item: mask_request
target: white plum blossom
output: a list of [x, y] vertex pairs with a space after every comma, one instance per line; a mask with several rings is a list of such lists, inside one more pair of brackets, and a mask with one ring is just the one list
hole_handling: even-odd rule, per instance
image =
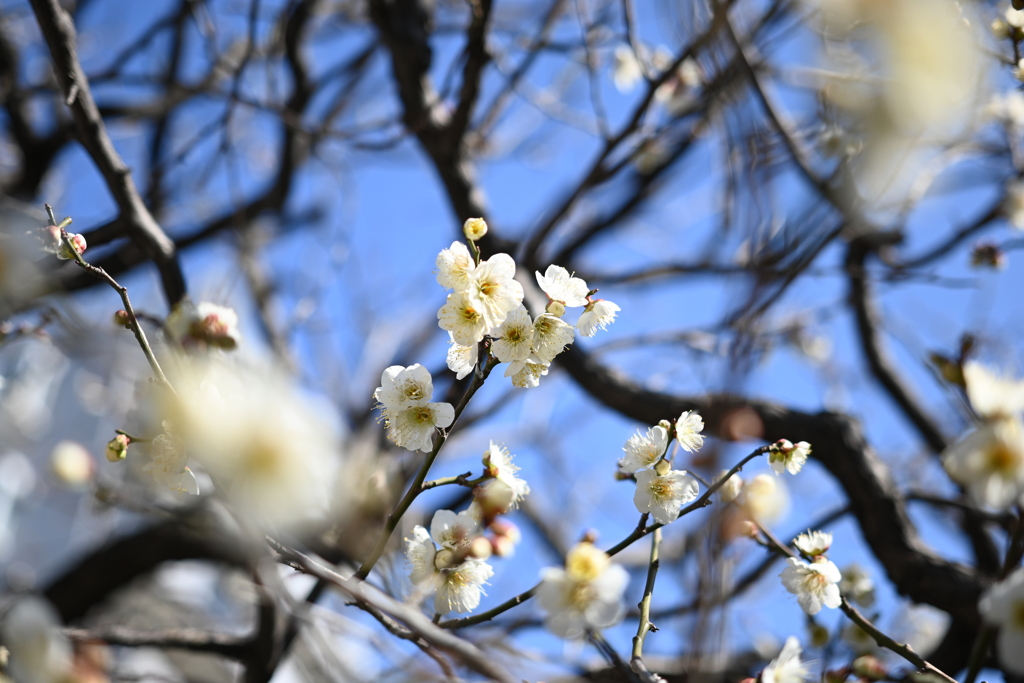
[[758, 474], [749, 481], [745, 483], [738, 500], [746, 512], [754, 519], [761, 523], [769, 523], [778, 519], [784, 514], [789, 504], [789, 498], [783, 480], [764, 474]]
[[228, 350], [236, 348], [241, 340], [238, 315], [233, 309], [208, 302], [193, 304], [189, 299], [177, 303], [165, 322], [165, 326], [169, 335], [179, 343], [185, 346], [205, 345]]
[[70, 640], [64, 635], [58, 613], [50, 603], [31, 594], [17, 599], [7, 610], [0, 625], [0, 643], [6, 648], [9, 659], [5, 668], [15, 682], [22, 683], [65, 683], [72, 680], [73, 649]]
[[614, 50], [612, 75], [614, 84], [617, 90], [622, 93], [632, 90], [641, 79], [643, 74], [638, 58], [631, 47], [627, 45], [620, 45]]
[[1024, 427], [1018, 419], [1005, 419], [983, 424], [960, 441], [947, 449], [942, 458], [943, 465], [952, 479], [965, 486], [976, 503], [998, 509], [1006, 509], [1016, 500], [1024, 486]]
[[408, 367], [397, 365], [386, 368], [381, 377], [381, 386], [375, 390], [374, 397], [385, 409], [391, 412], [396, 412], [410, 406], [423, 405], [429, 402], [433, 393], [432, 378], [428, 370], [418, 363]]
[[457, 514], [450, 510], [438, 510], [434, 515], [431, 522], [430, 534], [434, 542], [446, 549], [454, 551], [466, 550], [481, 531], [479, 522], [468, 510]]
[[388, 413], [387, 417], [389, 429], [388, 436], [397, 446], [413, 451], [431, 452], [433, 448], [433, 436], [436, 429], [449, 427], [454, 420], [454, 409], [450, 404], [441, 402], [433, 402], [420, 405], [413, 405], [394, 414]]
[[699, 489], [698, 482], [684, 471], [669, 469], [665, 462], [664, 473], [660, 473], [655, 469], [642, 470], [635, 474], [637, 484], [633, 502], [640, 513], [650, 513], [659, 524], [667, 524], [677, 519], [682, 506], [692, 501], [697, 497]]
[[693, 454], [703, 446], [704, 438], [700, 433], [704, 427], [704, 422], [700, 415], [695, 411], [684, 411], [677, 420], [675, 425], [676, 435], [676, 439], [682, 449]]
[[997, 650], [1000, 663], [1007, 669], [1017, 674], [1024, 674], [1024, 569], [1018, 568], [1011, 575], [988, 590], [982, 597], [979, 603], [979, 610], [985, 622], [998, 628]]
[[587, 542], [576, 544], [567, 554], [565, 567], [547, 567], [541, 571], [541, 582], [536, 591], [536, 596], [541, 607], [546, 613], [545, 624], [549, 631], [563, 638], [576, 639], [582, 638], [587, 631], [612, 626], [620, 620], [625, 612], [622, 597], [629, 580], [628, 572], [620, 565], [612, 563], [608, 555]]
[[598, 329], [605, 330], [615, 320], [617, 312], [621, 310], [619, 306], [609, 301], [600, 299], [587, 304], [586, 308], [577, 321], [577, 328], [584, 337], [594, 337]]
[[802, 650], [796, 637], [790, 635], [778, 656], [769, 663], [762, 672], [760, 678], [761, 683], [801, 683], [809, 678], [809, 672], [806, 666], [801, 662], [800, 655]]
[[843, 578], [840, 584], [840, 591], [849, 600], [855, 602], [863, 607], [871, 607], [875, 600], [875, 589], [873, 581], [865, 570], [856, 563], [844, 567], [842, 571]]
[[543, 276], [539, 272], [535, 273], [538, 284], [550, 300], [560, 302], [566, 307], [578, 307], [587, 305], [587, 297], [589, 289], [585, 281], [580, 278], [573, 277], [565, 268], [555, 265], [549, 265]]
[[[738, 498], [742, 491], [744, 484], [743, 480], [738, 474], [734, 474], [727, 479], [718, 490], [718, 494], [722, 502], [727, 504], [732, 502]], [[720, 480], [729, 473], [727, 470], [722, 470], [717, 480]]]
[[812, 557], [823, 555], [830, 547], [833, 541], [832, 533], [808, 530], [808, 532], [799, 534], [794, 541], [794, 545], [806, 556]]
[[479, 305], [471, 300], [465, 291], [457, 291], [448, 295], [447, 301], [438, 312], [439, 327], [450, 332], [455, 342], [463, 346], [471, 346], [482, 340], [489, 326], [486, 321]]
[[509, 487], [513, 494], [510, 508], [517, 508], [520, 502], [529, 492], [529, 487], [526, 481], [516, 475], [522, 469], [512, 463], [512, 457], [508, 449], [500, 447], [491, 440], [488, 450], [484, 453], [482, 461], [487, 473], [499, 482]]
[[482, 262], [470, 273], [468, 286], [465, 291], [468, 303], [481, 315], [485, 329], [491, 329], [499, 326], [510, 312], [521, 305], [524, 295], [522, 285], [514, 279], [516, 266], [514, 260], [508, 255], [499, 253]]
[[452, 289], [456, 291], [464, 291], [469, 287], [470, 275], [475, 268], [474, 260], [466, 245], [456, 240], [449, 248], [441, 251], [436, 259], [437, 272], [436, 279], [441, 286], [447, 289]]
[[439, 583], [436, 590], [434, 605], [435, 612], [442, 615], [452, 611], [459, 613], [468, 613], [479, 606], [481, 596], [484, 592], [482, 587], [493, 575], [493, 569], [485, 560], [469, 558], [457, 566], [441, 570]]
[[963, 374], [967, 395], [973, 409], [985, 420], [993, 420], [1012, 417], [1024, 410], [1024, 381], [1014, 379], [996, 374], [980, 363], [969, 361], [963, 365]]
[[574, 328], [563, 320], [549, 313], [545, 313], [537, 317], [534, 322], [534, 331], [533, 350], [536, 356], [545, 364], [550, 364], [558, 354], [564, 350], [565, 346], [571, 344], [574, 339]]
[[1009, 184], [1006, 189], [1005, 200], [1003, 204], [1003, 211], [1013, 227], [1019, 229], [1024, 229], [1024, 182], [1016, 181]]
[[424, 527], [417, 525], [412, 529], [412, 537], [405, 537], [405, 552], [407, 560], [411, 568], [410, 578], [413, 584], [420, 584], [433, 577], [437, 572], [435, 565], [435, 558], [437, 554], [437, 549], [429, 533]]
[[623, 448], [626, 454], [618, 463], [620, 470], [625, 473], [632, 474], [642, 469], [652, 467], [665, 454], [668, 444], [668, 432], [664, 427], [657, 425], [650, 428], [646, 434], [637, 433], [629, 438]]
[[466, 346], [461, 345], [456, 342], [451, 332], [449, 332], [450, 338], [450, 344], [446, 359], [446, 364], [451, 371], [456, 373], [456, 379], [460, 380], [469, 375], [474, 369], [477, 363], [479, 354], [479, 348], [477, 344]]
[[503, 376], [510, 377], [513, 385], [518, 388], [536, 388], [540, 382], [540, 377], [547, 375], [550, 368], [550, 362], [545, 362], [534, 354], [525, 361], [515, 361], [510, 364]]
[[803, 441], [794, 444], [785, 439], [781, 439], [770, 446], [769, 457], [769, 464], [777, 476], [785, 470], [794, 475], [798, 473], [806, 462], [811, 451], [810, 443]]
[[142, 467], [142, 471], [149, 473], [155, 483], [177, 493], [199, 494], [199, 488], [194, 473], [188, 468], [188, 457], [183, 443], [169, 421], [164, 420], [162, 425], [164, 431], [152, 440], [149, 449], [151, 461]]
[[494, 356], [501, 362], [527, 361], [530, 356], [534, 335], [534, 326], [533, 321], [525, 307], [521, 305], [514, 310], [510, 312], [501, 325], [491, 332], [491, 336], [495, 338], [491, 345], [491, 350]]
[[842, 578], [840, 571], [832, 562], [822, 557], [818, 557], [810, 563], [794, 558], [787, 559], [788, 565], [780, 575], [784, 587], [791, 593], [795, 594], [802, 609], [809, 615], [816, 615], [823, 607], [838, 608], [841, 602], [841, 597], [838, 585]]

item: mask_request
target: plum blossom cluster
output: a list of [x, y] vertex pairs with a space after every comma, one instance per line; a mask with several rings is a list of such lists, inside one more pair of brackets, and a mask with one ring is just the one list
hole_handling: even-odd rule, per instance
[[[481, 261], [474, 240], [486, 233], [486, 225], [482, 219], [470, 219], [464, 227], [470, 247], [458, 241], [440, 252], [436, 260], [438, 284], [452, 291], [437, 315], [440, 327], [449, 332], [451, 344], [447, 359], [448, 367], [461, 379], [473, 371], [478, 362], [479, 342], [489, 339], [491, 355], [500, 363], [508, 363], [505, 374], [517, 388], [536, 388], [557, 355], [573, 342], [577, 330], [584, 336], [593, 336], [613, 321], [620, 308], [613, 302], [591, 298], [597, 290], [590, 290], [585, 282], [559, 266], [551, 265], [543, 275], [536, 273], [537, 283], [550, 299], [544, 312], [534, 318], [523, 304], [524, 292], [522, 285], [515, 280], [516, 264], [508, 254], [497, 254]], [[584, 309], [574, 326], [561, 319], [566, 308], [580, 307]]]
[[449, 427], [454, 419], [454, 409], [450, 404], [442, 402], [431, 402], [433, 391], [432, 378], [428, 370], [418, 364], [407, 367], [393, 366], [386, 368], [381, 377], [381, 385], [373, 393], [388, 431], [388, 438], [398, 446], [413, 451], [431, 452], [433, 446], [433, 436], [436, 429]]
[[410, 579], [423, 595], [434, 592], [434, 611], [441, 616], [450, 612], [465, 613], [477, 608], [487, 580], [493, 575], [493, 568], [485, 561], [492, 555], [506, 557], [511, 555], [520, 536], [515, 525], [498, 517], [515, 508], [529, 491], [529, 485], [517, 476], [519, 468], [514, 465], [509, 452], [492, 441], [482, 459], [484, 471], [474, 489], [474, 501], [467, 510], [457, 513], [451, 510], [439, 510], [433, 516], [429, 532], [418, 524], [405, 539], [405, 554], [411, 570]]
[[649, 429], [646, 434], [638, 433], [629, 438], [623, 448], [625, 455], [619, 462], [620, 472], [624, 475], [633, 475], [637, 484], [634, 496], [634, 503], [638, 511], [651, 514], [659, 524], [667, 524], [678, 518], [682, 506], [694, 500], [698, 496], [699, 486], [697, 480], [682, 470], [674, 470], [666, 456], [670, 442], [673, 437], [686, 452], [696, 452], [703, 444], [703, 421], [696, 411], [685, 411], [674, 424], [665, 420]]
[[1020, 415], [1024, 407], [1024, 381], [999, 376], [977, 362], [968, 362], [963, 365], [962, 374], [967, 397], [978, 418], [978, 425], [961, 440], [947, 449], [943, 455], [943, 464], [950, 477], [964, 486], [977, 504], [1003, 510], [1022, 500], [1024, 489], [1024, 427]]
[[784, 587], [791, 593], [795, 594], [802, 609], [809, 615], [816, 615], [823, 607], [838, 608], [841, 602], [839, 584], [843, 577], [836, 565], [826, 558], [825, 554], [832, 543], [832, 534], [819, 531], [809, 531], [795, 538], [794, 544], [805, 560], [791, 557], [787, 561], [788, 565], [780, 575]]

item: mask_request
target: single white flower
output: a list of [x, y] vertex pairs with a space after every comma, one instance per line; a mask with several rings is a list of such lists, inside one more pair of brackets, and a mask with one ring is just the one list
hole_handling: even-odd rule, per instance
[[65, 440], [57, 443], [51, 453], [50, 458], [50, 470], [62, 484], [73, 489], [80, 489], [86, 486], [94, 477], [96, 468], [95, 462], [88, 449], [78, 442]]
[[529, 487], [526, 481], [516, 476], [521, 469], [512, 463], [512, 457], [507, 448], [503, 448], [491, 441], [488, 450], [483, 454], [482, 462], [487, 472], [498, 481], [506, 485], [513, 493], [513, 499], [509, 506], [516, 509], [520, 502], [529, 492]]
[[806, 666], [801, 662], [800, 655], [802, 650], [796, 637], [790, 635], [787, 639], [783, 648], [776, 658], [771, 661], [767, 667], [762, 671], [760, 679], [761, 683], [800, 683], [807, 680], [809, 673]]
[[1011, 6], [1005, 10], [1005, 17], [1007, 24], [1015, 28], [1024, 28], [1024, 10], [1015, 9]]
[[676, 433], [676, 438], [681, 448], [688, 452], [694, 453], [703, 446], [704, 438], [700, 433], [704, 427], [704, 423], [700, 415], [695, 411], [684, 411], [677, 420], [675, 425]]
[[438, 312], [439, 327], [450, 332], [455, 342], [463, 346], [472, 346], [483, 339], [488, 327], [482, 311], [479, 305], [471, 300], [465, 291], [457, 291], [448, 295], [447, 301]]
[[820, 556], [811, 564], [795, 558], [788, 558], [788, 565], [780, 575], [785, 588], [797, 596], [797, 601], [807, 615], [816, 615], [823, 607], [836, 608], [842, 603], [838, 584], [842, 577], [840, 571], [832, 562]]
[[389, 427], [388, 436], [397, 446], [413, 451], [431, 452], [433, 448], [433, 437], [436, 428], [446, 428], [454, 421], [454, 409], [449, 403], [432, 402], [421, 405], [414, 405], [393, 414], [389, 412], [386, 417]]
[[[328, 409], [309, 400], [293, 383], [291, 379], [270, 369], [213, 363], [194, 366], [192, 374], [174, 382], [180, 396], [168, 412], [191, 457], [203, 465], [218, 487], [218, 491], [237, 512], [259, 524], [278, 527], [316, 518], [327, 510], [333, 492], [339, 446], [335, 433], [327, 421]], [[207, 386], [197, 392], [189, 389], [201, 383]], [[176, 450], [171, 437], [168, 441], [169, 450]]]
[[632, 474], [642, 469], [652, 467], [665, 454], [668, 444], [668, 432], [664, 427], [657, 425], [650, 428], [645, 435], [639, 432], [629, 438], [623, 448], [626, 454], [618, 463], [620, 470], [625, 473]]
[[434, 515], [431, 522], [430, 534], [433, 541], [443, 548], [454, 551], [461, 551], [467, 549], [472, 542], [481, 532], [479, 521], [468, 510], [457, 514], [450, 510], [438, 510]]
[[1024, 426], [1017, 418], [999, 420], [983, 424], [960, 441], [947, 449], [942, 457], [942, 463], [951, 478], [965, 486], [976, 503], [998, 509], [1005, 509], [1013, 503], [1024, 489]]
[[520, 306], [524, 296], [522, 285], [514, 279], [515, 271], [515, 262], [508, 254], [496, 254], [481, 262], [470, 274], [466, 295], [469, 303], [482, 317], [485, 329], [491, 329], [499, 326], [510, 312]]
[[578, 307], [586, 305], [589, 288], [584, 280], [571, 276], [565, 268], [555, 265], [549, 265], [544, 275], [535, 272], [536, 279], [540, 287], [552, 301], [557, 301], [568, 307]]
[[798, 473], [806, 462], [811, 451], [810, 443], [803, 441], [794, 444], [785, 439], [781, 439], [770, 446], [769, 457], [769, 463], [777, 477], [785, 470], [794, 475]]
[[697, 497], [699, 489], [698, 482], [684, 471], [678, 470], [667, 470], [663, 475], [652, 469], [638, 471], [635, 476], [637, 484], [633, 502], [640, 513], [650, 512], [658, 523], [667, 524], [678, 518], [682, 506], [692, 501]]
[[974, 410], [984, 419], [993, 420], [1015, 416], [1024, 409], [1024, 381], [998, 375], [979, 363], [970, 361], [963, 365], [963, 374], [967, 395]]
[[612, 76], [615, 87], [620, 93], [625, 93], [633, 89], [643, 76], [641, 66], [632, 48], [627, 45], [620, 45], [614, 50]]
[[985, 114], [1018, 128], [1024, 126], [1024, 93], [1014, 89], [1005, 93], [995, 95], [985, 108]]
[[437, 273], [436, 278], [438, 283], [444, 288], [459, 291], [464, 291], [469, 287], [470, 277], [475, 267], [473, 258], [465, 244], [455, 240], [449, 248], [441, 251], [436, 259]]
[[408, 367], [396, 365], [385, 369], [381, 377], [381, 386], [374, 391], [374, 397], [388, 412], [396, 412], [410, 406], [424, 405], [430, 401], [433, 393], [432, 378], [428, 370], [418, 363]]
[[62, 683], [71, 680], [73, 653], [71, 642], [64, 634], [58, 613], [50, 603], [38, 597], [28, 595], [18, 599], [6, 612], [0, 625], [0, 644], [7, 648], [9, 659], [6, 667], [13, 680], [19, 683]]
[[550, 367], [549, 362], [544, 362], [534, 354], [530, 358], [525, 361], [515, 361], [510, 364], [503, 376], [510, 377], [513, 385], [518, 388], [534, 388], [539, 386], [540, 378], [548, 374]]
[[1018, 674], [1024, 674], [1024, 569], [1019, 568], [1008, 577], [988, 590], [982, 597], [979, 603], [979, 611], [986, 622], [999, 628], [997, 648], [1000, 663], [1007, 669]]
[[577, 328], [583, 336], [594, 337], [598, 329], [603, 330], [607, 329], [607, 325], [613, 322], [620, 307], [612, 302], [600, 299], [588, 304], [578, 320]]
[[165, 322], [165, 326], [170, 336], [184, 346], [210, 346], [227, 350], [236, 348], [241, 340], [238, 315], [233, 309], [208, 302], [194, 304], [187, 298], [177, 303]]
[[149, 446], [150, 462], [142, 467], [142, 471], [149, 473], [155, 483], [177, 493], [199, 494], [199, 487], [193, 472], [187, 467], [188, 459], [183, 442], [169, 421], [163, 421], [163, 433], [153, 439]]
[[491, 336], [495, 338], [491, 346], [492, 353], [501, 362], [525, 361], [530, 357], [534, 334], [534, 325], [532, 319], [524, 306], [520, 305], [514, 310], [510, 312], [501, 325], [491, 332]]
[[867, 572], [857, 564], [850, 564], [843, 568], [842, 573], [843, 578], [839, 585], [841, 593], [851, 601], [855, 602], [863, 607], [871, 607], [875, 600], [875, 591], [874, 584]]
[[763, 524], [768, 524], [782, 517], [788, 508], [789, 500], [783, 479], [778, 479], [766, 474], [759, 474], [744, 484], [739, 501], [746, 512], [754, 519]]
[[434, 577], [437, 572], [435, 565], [435, 558], [437, 551], [429, 533], [424, 527], [418, 525], [413, 528], [411, 537], [405, 537], [405, 554], [411, 569], [410, 578], [413, 584], [419, 584]]
[[545, 364], [550, 364], [558, 354], [564, 350], [565, 346], [572, 343], [574, 339], [574, 328], [563, 320], [548, 313], [537, 316], [534, 322], [534, 331], [533, 350], [537, 357]]
[[629, 576], [626, 570], [618, 564], [614, 564], [606, 554], [589, 543], [576, 544], [567, 555], [565, 568], [549, 567], [541, 570], [541, 582], [537, 589], [536, 596], [541, 607], [546, 613], [545, 624], [549, 631], [564, 638], [575, 639], [582, 638], [589, 630], [605, 628], [613, 625], [620, 620], [625, 610], [622, 601], [622, 596], [628, 584]]
[[473, 344], [469, 346], [464, 346], [459, 344], [454, 340], [454, 336], [449, 331], [450, 339], [450, 346], [446, 358], [446, 363], [450, 370], [456, 373], [456, 379], [461, 380], [472, 372], [477, 364], [479, 352], [479, 348], [477, 344]]
[[808, 530], [808, 532], [799, 534], [794, 541], [794, 545], [803, 553], [808, 556], [812, 557], [824, 555], [830, 547], [833, 541], [832, 533]]
[[493, 569], [485, 560], [470, 558], [455, 567], [441, 570], [434, 601], [435, 612], [442, 615], [452, 611], [459, 613], [469, 612], [479, 606], [481, 595], [484, 594], [482, 587], [493, 574]]

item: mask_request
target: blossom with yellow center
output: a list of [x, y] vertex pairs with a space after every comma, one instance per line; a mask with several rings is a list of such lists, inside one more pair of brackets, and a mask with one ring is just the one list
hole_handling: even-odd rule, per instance
[[1016, 501], [1024, 488], [1024, 427], [1018, 418], [996, 420], [982, 425], [959, 442], [947, 449], [943, 456], [943, 465], [952, 479], [965, 486], [976, 503], [998, 509], [1005, 509]]
[[809, 615], [817, 614], [823, 607], [836, 608], [841, 604], [841, 598], [838, 584], [842, 578], [840, 571], [832, 562], [822, 557], [818, 557], [811, 564], [795, 558], [787, 559], [788, 565], [780, 575], [783, 584], [786, 589], [797, 596], [797, 600], [802, 609]]
[[635, 474], [637, 485], [633, 502], [640, 513], [651, 513], [658, 523], [667, 524], [678, 518], [682, 506], [694, 500], [697, 496], [699, 489], [698, 482], [684, 471], [665, 468], [664, 474], [652, 469], [639, 471]]
[[666, 429], [659, 425], [650, 428], [645, 435], [638, 432], [629, 438], [623, 448], [626, 455], [618, 463], [620, 470], [625, 473], [632, 474], [642, 469], [651, 467], [665, 454], [668, 444], [668, 433]]
[[622, 596], [628, 582], [628, 574], [624, 568], [611, 562], [607, 555], [589, 543], [583, 542], [573, 547], [567, 555], [565, 567], [547, 567], [541, 571], [541, 581], [536, 593], [540, 606], [546, 612], [545, 623], [548, 630], [564, 638], [577, 639], [582, 637], [589, 631], [612, 626], [620, 620], [624, 612]]
[[438, 312], [439, 327], [450, 332], [455, 342], [463, 346], [471, 346], [483, 339], [485, 333], [489, 328], [482, 309], [478, 303], [470, 299], [467, 293], [463, 291], [457, 291], [448, 296], [447, 301]]

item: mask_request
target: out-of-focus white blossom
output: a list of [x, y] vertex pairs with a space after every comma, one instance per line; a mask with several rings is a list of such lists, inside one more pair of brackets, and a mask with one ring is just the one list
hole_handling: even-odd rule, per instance
[[1024, 410], [1024, 381], [998, 375], [980, 363], [969, 361], [964, 364], [962, 369], [967, 395], [972, 406], [979, 416], [987, 420], [992, 420], [1012, 417]]
[[760, 677], [761, 683], [801, 683], [809, 678], [809, 672], [806, 666], [801, 661], [800, 656], [802, 649], [796, 637], [790, 635], [778, 656], [769, 663], [762, 672]]
[[875, 596], [875, 589], [874, 584], [869, 575], [862, 567], [855, 563], [845, 566], [842, 570], [843, 579], [840, 583], [840, 592], [852, 601], [863, 607], [870, 607], [874, 604]]
[[534, 335], [534, 326], [533, 321], [525, 307], [521, 305], [514, 310], [510, 312], [501, 325], [490, 333], [494, 340], [491, 346], [491, 350], [494, 356], [501, 362], [525, 361], [530, 357]]
[[667, 469], [663, 474], [652, 468], [636, 472], [636, 488], [633, 502], [640, 513], [650, 513], [659, 524], [667, 524], [678, 518], [682, 506], [692, 501], [697, 497], [699, 490], [698, 482], [684, 471]]
[[769, 458], [770, 465], [777, 476], [785, 470], [794, 475], [798, 473], [806, 462], [811, 451], [811, 445], [804, 441], [794, 444], [784, 438], [770, 445]]
[[837, 567], [830, 561], [821, 556], [810, 563], [794, 558], [787, 559], [788, 565], [780, 575], [784, 588], [797, 596], [797, 601], [807, 615], [817, 614], [824, 607], [835, 608], [839, 607], [841, 600], [838, 584], [842, 577]]
[[439, 284], [446, 289], [452, 289], [456, 291], [464, 291], [468, 288], [471, 274], [475, 267], [473, 258], [465, 244], [455, 241], [449, 248], [441, 251], [436, 260], [437, 271], [436, 278]]
[[[156, 484], [177, 493], [199, 494], [199, 487], [193, 472], [188, 467], [188, 457], [184, 443], [169, 420], [162, 423], [163, 432], [153, 439], [149, 446], [150, 461], [142, 467], [142, 471], [150, 474]], [[218, 401], [219, 395], [211, 400]]]
[[[730, 503], [737, 499], [741, 493], [744, 483], [743, 479], [737, 474], [733, 474], [728, 480], [724, 482], [718, 490], [718, 494], [722, 502], [726, 504]], [[718, 480], [728, 474], [728, 470], [722, 470], [719, 475]]]
[[601, 299], [588, 303], [577, 323], [577, 328], [583, 336], [594, 337], [598, 329], [604, 330], [615, 320], [617, 312], [621, 310], [619, 306], [609, 301]]
[[195, 364], [175, 385], [179, 394], [169, 413], [192, 458], [201, 463], [229, 504], [241, 515], [259, 524], [277, 527], [316, 517], [326, 511], [333, 486], [339, 447], [333, 430], [325, 419], [326, 412], [298, 391], [290, 379], [269, 368], [257, 368], [219, 363]]
[[469, 275], [469, 283], [466, 290], [467, 299], [472, 306], [482, 317], [485, 329], [491, 329], [500, 325], [508, 314], [522, 304], [524, 294], [522, 285], [514, 279], [516, 266], [514, 260], [508, 255], [499, 253], [480, 263]]
[[503, 448], [491, 441], [488, 450], [483, 454], [482, 462], [488, 474], [507, 486], [513, 493], [513, 499], [510, 505], [514, 508], [518, 507], [519, 503], [529, 492], [529, 487], [526, 481], [516, 475], [521, 469], [512, 463], [512, 457], [507, 448]]
[[207, 346], [229, 350], [236, 348], [242, 339], [238, 328], [239, 320], [237, 314], [233, 309], [208, 302], [193, 304], [190, 300], [186, 299], [176, 304], [164, 325], [171, 337], [186, 347], [198, 345]]
[[587, 631], [612, 626], [620, 620], [624, 612], [622, 596], [627, 586], [629, 577], [627, 571], [619, 565], [611, 562], [609, 556], [589, 543], [583, 542], [573, 547], [567, 555], [565, 567], [547, 567], [541, 571], [541, 582], [537, 589], [536, 595], [541, 608], [546, 612], [545, 624], [549, 631], [563, 638], [575, 639], [582, 638]]
[[0, 642], [9, 652], [8, 670], [16, 683], [67, 683], [72, 664], [72, 645], [63, 633], [59, 616], [54, 608], [43, 599], [33, 596], [26, 596], [19, 599], [7, 610], [0, 625]]
[[54, 475], [60, 483], [68, 487], [77, 489], [86, 486], [93, 478], [96, 467], [93, 457], [85, 447], [79, 443], [72, 441], [60, 441], [53, 449], [50, 456], [50, 468]]
[[744, 484], [739, 501], [746, 512], [757, 521], [763, 524], [769, 524], [781, 518], [788, 508], [789, 502], [788, 494], [782, 480], [766, 474], [759, 474]]
[[482, 312], [477, 304], [470, 300], [466, 291], [457, 291], [448, 295], [446, 302], [438, 312], [439, 327], [450, 332], [455, 342], [463, 346], [473, 346], [483, 338], [488, 328]]
[[998, 119], [1005, 123], [1019, 128], [1024, 126], [1024, 94], [1016, 89], [1004, 93], [995, 95], [985, 107], [985, 114], [993, 118]]
[[965, 486], [976, 503], [998, 509], [1005, 509], [1014, 503], [1024, 488], [1024, 427], [1017, 418], [993, 421], [983, 424], [946, 450], [942, 458], [943, 465], [952, 479]]
[[703, 446], [704, 438], [700, 433], [704, 428], [704, 422], [700, 415], [695, 411], [684, 411], [676, 421], [675, 425], [676, 439], [682, 449], [688, 452], [694, 453]]
[[987, 591], [979, 601], [979, 610], [985, 622], [998, 627], [997, 650], [1000, 663], [1007, 669], [1018, 674], [1024, 674], [1024, 569], [1017, 568], [1010, 576]]
[[805, 555], [812, 557], [824, 555], [831, 546], [833, 539], [832, 534], [820, 531], [809, 531], [798, 535], [794, 541], [794, 545]]
[[589, 289], [585, 281], [571, 275], [565, 268], [555, 265], [549, 265], [544, 275], [534, 272], [539, 286], [552, 301], [557, 301], [568, 307], [578, 307], [587, 305], [587, 296]]
[[643, 77], [642, 69], [639, 61], [632, 48], [627, 45], [620, 45], [614, 50], [612, 75], [615, 86], [622, 93], [632, 90]]
[[646, 434], [637, 433], [629, 438], [623, 448], [626, 455], [620, 460], [618, 464], [621, 471], [628, 474], [632, 474], [642, 469], [652, 467], [665, 454], [668, 444], [668, 432], [664, 427], [657, 425], [648, 430]]

